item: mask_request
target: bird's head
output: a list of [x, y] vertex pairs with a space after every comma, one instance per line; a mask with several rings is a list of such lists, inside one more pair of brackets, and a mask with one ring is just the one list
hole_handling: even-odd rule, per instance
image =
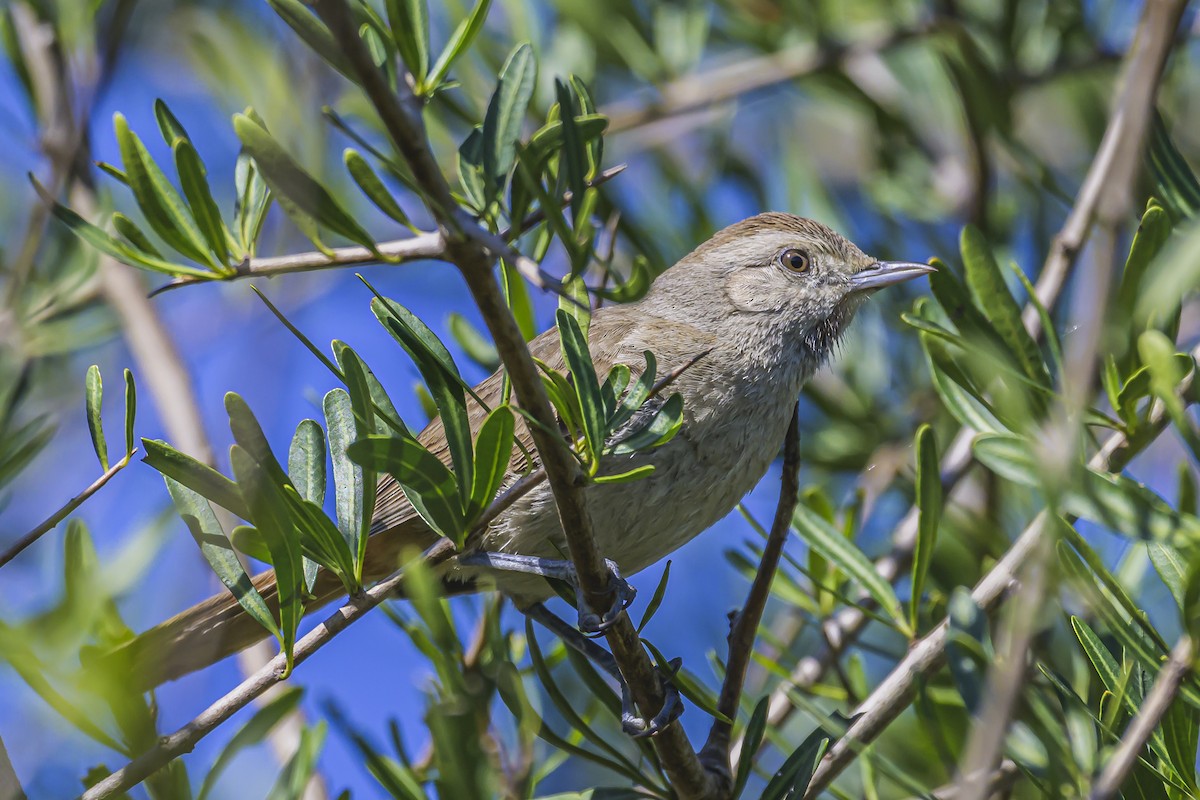
[[878, 261], [824, 224], [785, 213], [763, 213], [724, 228], [657, 279], [647, 299], [652, 305], [670, 309], [670, 316], [701, 325], [777, 331], [805, 341], [818, 357], [823, 357], [849, 323], [860, 304], [872, 291], [930, 273], [934, 268], [920, 263]]

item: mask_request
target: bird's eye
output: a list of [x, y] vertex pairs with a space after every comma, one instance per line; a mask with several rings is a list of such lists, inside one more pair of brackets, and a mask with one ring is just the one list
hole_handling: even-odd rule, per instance
[[796, 249], [789, 249], [780, 254], [779, 260], [782, 266], [787, 269], [795, 273], [804, 273], [808, 272], [811, 266], [811, 260], [808, 254]]

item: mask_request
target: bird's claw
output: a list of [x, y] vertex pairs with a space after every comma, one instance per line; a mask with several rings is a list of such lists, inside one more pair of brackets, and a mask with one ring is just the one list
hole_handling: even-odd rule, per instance
[[574, 582], [576, 593], [576, 603], [578, 610], [578, 628], [587, 635], [598, 636], [602, 634], [615, 623], [636, 597], [636, 589], [620, 575], [619, 568], [613, 560], [605, 559], [609, 572], [609, 586], [614, 598], [612, 605], [603, 613], [598, 614], [590, 608], [584, 593], [579, 586], [578, 581]]
[[622, 706], [621, 724], [623, 732], [633, 738], [644, 738], [656, 735], [677, 719], [683, 712], [685, 707], [678, 690], [671, 679], [683, 662], [678, 658], [668, 662], [669, 674], [657, 669], [663, 692], [663, 706], [649, 721], [637, 714], [630, 690], [626, 683], [621, 682]]

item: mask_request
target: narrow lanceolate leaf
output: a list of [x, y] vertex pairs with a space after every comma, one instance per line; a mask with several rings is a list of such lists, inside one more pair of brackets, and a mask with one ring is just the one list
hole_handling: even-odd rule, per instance
[[365, 487], [362, 468], [350, 458], [346, 450], [359, 437], [352, 402], [348, 392], [338, 388], [326, 393], [323, 404], [332, 462], [335, 494], [335, 515], [338, 528], [353, 553], [358, 553], [358, 523], [362, 515]]
[[1021, 320], [1021, 310], [1009, 290], [987, 242], [980, 231], [972, 226], [967, 226], [962, 233], [961, 246], [968, 285], [976, 303], [1017, 360], [1027, 377], [1043, 386], [1050, 386], [1049, 375], [1036, 342], [1030, 337]]
[[1190, 568], [1183, 554], [1178, 548], [1158, 542], [1148, 542], [1146, 546], [1148, 556], [1156, 571], [1181, 610], [1184, 606], [1186, 589]]
[[770, 697], [765, 695], [756, 705], [747, 724], [745, 729], [739, 762], [737, 766], [733, 790], [729, 796], [735, 799], [740, 798], [753, 771], [753, 762], [765, 735]]
[[364, 157], [352, 148], [346, 148], [343, 153], [343, 161], [352, 178], [362, 191], [374, 205], [391, 218], [402, 225], [411, 226], [410, 219]]
[[305, 419], [298, 425], [289, 448], [288, 477], [302, 498], [313, 502], [319, 506], [323, 504], [326, 491], [326, 454], [324, 434], [319, 423], [311, 419]]
[[291, 670], [295, 637], [302, 613], [302, 597], [301, 589], [304, 579], [300, 538], [293, 524], [281, 491], [267, 467], [259, 463], [240, 445], [234, 445], [230, 452], [233, 470], [246, 505], [250, 509], [252, 521], [266, 543], [276, 574], [279, 603], [279, 627], [281, 647], [285, 655], [287, 673]]
[[167, 105], [161, 98], [156, 98], [154, 106], [155, 117], [164, 141], [171, 148], [178, 139], [191, 140], [186, 130]]
[[880, 607], [898, 626], [907, 636], [912, 634], [907, 618], [890, 583], [878, 573], [870, 559], [839, 531], [817, 514], [800, 504], [793, 515], [793, 525], [799, 534], [808, 544], [855, 581], [870, 594]]
[[[366, 368], [356, 353], [347, 346], [337, 351], [345, 377], [355, 421], [355, 439], [361, 439], [376, 432], [376, 424], [370, 386], [366, 377]], [[353, 522], [352, 535], [347, 541], [360, 569], [364, 561], [376, 499], [377, 473], [369, 469], [362, 469], [361, 505]]]
[[[261, 171], [263, 177], [275, 196], [289, 213], [303, 230], [311, 221], [370, 250], [376, 249], [372, 237], [340, 204], [326, 189], [291, 157], [263, 126], [247, 115], [238, 114], [234, 116], [235, 132]], [[293, 212], [299, 212], [299, 218]]]
[[173, 146], [174, 158], [182, 189], [210, 251], [215, 255], [215, 261], [210, 257], [209, 262], [222, 271], [229, 271], [230, 258], [227, 233], [218, 207], [211, 193], [203, 163], [191, 143], [185, 139], [179, 139]]
[[125, 384], [125, 438], [126, 456], [132, 455], [134, 451], [134, 429], [136, 417], [136, 387], [132, 371], [126, 368], [124, 372]]
[[428, 73], [429, 63], [429, 30], [428, 11], [425, 0], [386, 0], [388, 19], [392, 34], [405, 65], [412, 74], [418, 87], [422, 86]]
[[114, 212], [111, 219], [112, 224], [117, 233], [125, 239], [132, 248], [160, 259], [162, 258], [161, 252], [138, 226], [129, 218], [119, 212]]
[[141, 443], [146, 454], [144, 461], [164, 475], [178, 482], [243, 519], [250, 519], [249, 512], [234, 482], [211, 467], [173, 448], [164, 441], [142, 438]]
[[440, 85], [454, 62], [470, 45], [482, 28], [492, 0], [476, 0], [474, 7], [466, 19], [459, 24], [429, 73], [428, 80], [422, 82], [421, 88], [425, 91], [433, 90]]
[[475, 445], [474, 474], [470, 497], [466, 509], [465, 518], [470, 525], [489, 505], [502, 484], [511, 460], [515, 422], [513, 414], [506, 405], [492, 411], [481, 426]]
[[469, 498], [473, 472], [473, 451], [464, 390], [465, 385], [447, 349], [426, 325], [407, 309], [391, 300], [385, 301], [377, 297], [372, 302], [372, 309], [378, 319], [400, 344], [415, 362], [434, 400], [444, 427], [461, 498]]
[[583, 141], [575, 121], [575, 107], [572, 94], [565, 83], [556, 80], [556, 92], [559, 105], [563, 130], [561, 168], [565, 173], [567, 186], [572, 193], [571, 204], [573, 218], [578, 224], [580, 211], [586, 190], [587, 158]]
[[919, 512], [918, 523], [918, 534], [913, 557], [909, 619], [912, 630], [917, 630], [919, 612], [924, 584], [931, 563], [940, 521], [942, 501], [942, 492], [937, 445], [933, 430], [929, 425], [923, 425], [918, 431], [916, 438], [916, 493]]
[[87, 370], [85, 385], [85, 405], [87, 422], [93, 446], [99, 461], [102, 470], [107, 471], [109, 467], [107, 446], [102, 427], [101, 411], [103, 392], [101, 375], [98, 365], [93, 365]]
[[279, 636], [279, 629], [266, 603], [243, 568], [224, 531], [221, 527], [209, 503], [200, 495], [169, 477], [165, 477], [166, 485], [178, 513], [185, 523], [200, 549], [202, 554], [218, 577], [252, 618], [275, 636]]
[[153, 252], [140, 249], [117, 239], [101, 228], [91, 223], [56, 201], [31, 174], [30, 181], [44, 201], [49, 204], [55, 217], [81, 239], [118, 262], [135, 266], [176, 277], [184, 275], [204, 279], [210, 279], [214, 276], [211, 271], [164, 260]]
[[[765, 787], [760, 800], [785, 800], [797, 797], [803, 797], [817, 764], [831, 741], [835, 738], [822, 727], [817, 727], [789, 756]], [[840, 726], [844, 728], [847, 720], [835, 711], [834, 716]]]
[[505, 178], [514, 165], [516, 147], [536, 82], [537, 64], [531, 46], [527, 43], [521, 43], [510, 54], [499, 76], [497, 87], [490, 100], [482, 128], [484, 174], [488, 184], [489, 197], [493, 197], [502, 188]]
[[1200, 745], [1200, 720], [1198, 711], [1187, 703], [1177, 699], [1171, 705], [1161, 724], [1164, 750], [1169, 762], [1178, 776], [1188, 788], [1192, 797], [1197, 794], [1196, 766], [1197, 750]]
[[575, 318], [560, 308], [556, 316], [562, 351], [581, 408], [583, 429], [590, 453], [598, 458], [605, 441], [605, 411], [598, 378], [591, 360], [586, 338]]
[[347, 60], [342, 49], [327, 28], [301, 0], [268, 0], [271, 6], [296, 34], [315, 52], [335, 69], [351, 81], [357, 81], [357, 75]]
[[463, 503], [458, 493], [455, 477], [445, 465], [412, 437], [386, 437], [373, 435], [348, 446], [347, 451], [352, 460], [377, 472], [387, 472], [395, 478], [416, 510], [436, 532], [460, 544], [465, 531], [462, 515]]
[[124, 117], [119, 113], [113, 116], [116, 135], [127, 177], [139, 207], [154, 231], [173, 248], [188, 258], [201, 263], [210, 264], [214, 263], [203, 235], [183, 200], [154, 161], [137, 135], [130, 130]]
[[622, 454], [651, 449], [663, 445], [672, 439], [682, 427], [683, 419], [683, 396], [677, 393], [670, 396], [647, 423], [622, 438], [612, 449], [613, 454]]

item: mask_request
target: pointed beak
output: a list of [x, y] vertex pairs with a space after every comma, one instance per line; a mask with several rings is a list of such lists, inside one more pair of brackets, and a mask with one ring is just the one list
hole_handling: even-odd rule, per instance
[[931, 265], [909, 262], [877, 262], [869, 267], [853, 275], [850, 280], [851, 292], [858, 292], [874, 290], [920, 277], [937, 270]]

